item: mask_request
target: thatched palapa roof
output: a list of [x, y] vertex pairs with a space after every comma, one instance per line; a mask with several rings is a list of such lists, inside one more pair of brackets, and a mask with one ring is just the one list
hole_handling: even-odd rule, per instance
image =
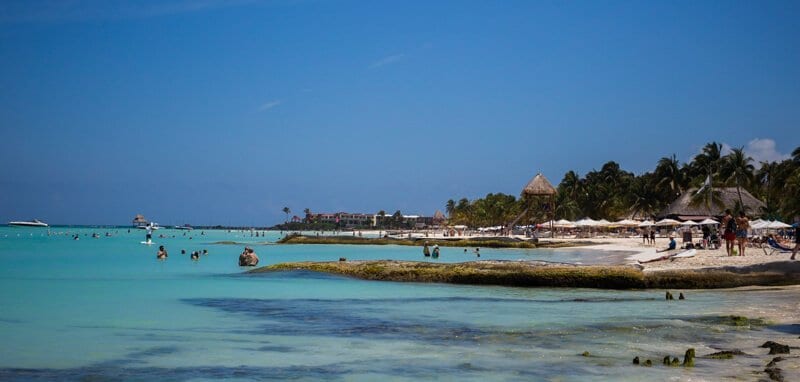
[[[710, 216], [722, 216], [727, 208], [733, 210], [739, 199], [736, 187], [723, 187], [713, 189], [718, 192], [723, 205], [717, 205], [713, 204], [709, 207], [703, 202], [692, 204], [692, 198], [696, 193], [698, 189], [691, 189], [684, 193], [677, 199], [671, 203], [668, 207], [659, 213], [657, 217], [679, 217], [684, 216], [683, 220], [699, 217]], [[761, 215], [762, 209], [765, 205], [764, 203], [753, 196], [743, 188], [741, 190], [742, 201], [749, 216], [753, 217]]]
[[536, 196], [553, 195], [557, 193], [556, 189], [552, 185], [540, 172], [523, 188], [523, 194]]
[[140, 223], [148, 223], [148, 222], [145, 217], [141, 214], [137, 214], [133, 220], [134, 225], [135, 224]]
[[439, 210], [436, 210], [433, 216], [433, 220], [436, 221], [442, 221], [446, 220], [446, 219], [445, 215]]

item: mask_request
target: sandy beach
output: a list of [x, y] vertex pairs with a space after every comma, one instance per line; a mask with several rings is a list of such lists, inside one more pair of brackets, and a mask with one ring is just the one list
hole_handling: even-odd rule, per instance
[[[642, 264], [645, 271], [691, 269], [729, 267], [743, 267], [778, 262], [790, 261], [791, 253], [779, 252], [769, 255], [771, 250], [754, 247], [748, 247], [745, 251], [745, 256], [728, 256], [724, 247], [716, 249], [699, 249], [695, 257], [658, 261]], [[657, 249], [664, 249], [667, 244], [667, 239], [663, 238], [657, 241], [655, 246], [642, 244], [641, 238], [603, 238], [581, 239], [559, 238], [550, 239], [546, 238], [539, 241], [571, 241], [590, 242], [595, 243], [585, 247], [599, 250], [620, 251], [635, 251], [636, 253], [627, 258], [632, 263], [638, 263], [637, 260], [653, 255]]]

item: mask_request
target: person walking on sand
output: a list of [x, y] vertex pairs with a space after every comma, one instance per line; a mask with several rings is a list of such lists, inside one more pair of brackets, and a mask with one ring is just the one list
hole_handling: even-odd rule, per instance
[[745, 250], [748, 239], [747, 237], [748, 233], [749, 225], [749, 221], [744, 211], [740, 211], [739, 216], [735, 219], [736, 225], [736, 236], [738, 244], [739, 252], [740, 257], [745, 255]]
[[736, 228], [736, 224], [735, 220], [732, 215], [730, 209], [725, 209], [725, 215], [722, 220], [721, 225], [723, 232], [723, 238], [726, 243], [726, 251], [728, 256], [732, 256], [732, 252], [734, 245]]

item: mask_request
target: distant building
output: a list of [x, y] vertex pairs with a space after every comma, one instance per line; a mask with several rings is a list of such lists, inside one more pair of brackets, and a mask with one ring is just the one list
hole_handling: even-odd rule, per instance
[[141, 214], [137, 214], [133, 220], [132, 222], [135, 227], [141, 227], [145, 226], [150, 222]]
[[[718, 193], [721, 204], [717, 205], [713, 204], [709, 206], [702, 202], [693, 203], [693, 196], [697, 194], [697, 189], [691, 189], [684, 193], [657, 215], [657, 218], [670, 218], [682, 220], [701, 220], [706, 218], [723, 216], [725, 209], [730, 209], [733, 211], [739, 200], [739, 195], [736, 187], [720, 187], [713, 190]], [[759, 200], [749, 193], [745, 189], [741, 188], [741, 193], [742, 201], [745, 207], [746, 214], [751, 217], [759, 217], [766, 204]]]

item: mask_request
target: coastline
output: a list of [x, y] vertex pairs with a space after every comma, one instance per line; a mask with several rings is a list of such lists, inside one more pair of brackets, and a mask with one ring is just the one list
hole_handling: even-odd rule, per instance
[[[603, 251], [623, 251], [631, 253], [621, 264], [586, 265], [549, 263], [540, 261], [474, 261], [458, 263], [435, 263], [392, 260], [282, 263], [250, 270], [250, 274], [292, 270], [305, 270], [335, 274], [369, 280], [412, 282], [435, 282], [461, 284], [537, 287], [577, 287], [611, 289], [709, 289], [751, 286], [780, 286], [800, 284], [800, 261], [789, 261], [790, 254], [766, 254], [761, 248], [747, 248], [747, 256], [727, 256], [724, 249], [698, 250], [694, 257], [639, 264], [637, 260], [652, 258], [657, 247], [643, 245], [637, 238], [605, 238], [583, 239], [558, 238], [554, 239], [541, 239], [530, 248], [547, 248], [578, 247]], [[328, 237], [312, 238], [297, 236], [287, 241], [292, 244], [379, 244], [420, 245], [425, 241], [441, 245], [441, 238], [393, 239], [372, 239], [353, 237]], [[518, 243], [529, 243], [518, 238], [481, 237], [444, 240], [444, 245], [464, 247], [478, 246], [491, 247], [487, 243], [499, 245], [495, 248], [520, 248]]]

